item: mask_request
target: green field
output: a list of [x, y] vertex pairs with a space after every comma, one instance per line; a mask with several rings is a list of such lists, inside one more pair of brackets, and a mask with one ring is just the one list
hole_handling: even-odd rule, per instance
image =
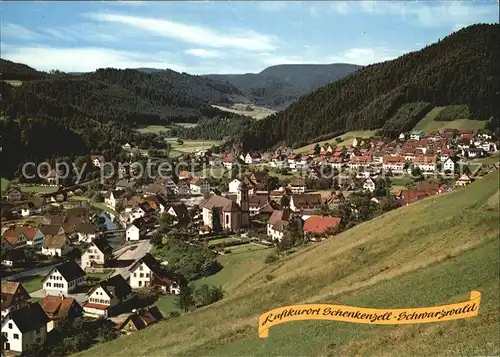
[[19, 280], [28, 293], [31, 293], [38, 290], [42, 289], [42, 280], [45, 276], [36, 276], [26, 280], [21, 279]]
[[178, 307], [176, 304], [176, 300], [179, 299], [173, 295], [163, 295], [158, 298], [158, 299], [155, 304], [160, 310], [164, 316], [166, 316], [171, 312], [182, 312]]
[[474, 130], [483, 129], [487, 122], [485, 121], [481, 121], [465, 119], [459, 119], [451, 121], [438, 121], [434, 120], [446, 107], [435, 107], [415, 126], [413, 130], [418, 131], [428, 132], [441, 130], [445, 129], [450, 128], [461, 130]]
[[351, 131], [341, 135], [342, 141], [338, 143], [336, 142], [335, 138], [333, 138], [315, 143], [310, 144], [294, 150], [295, 153], [306, 153], [312, 151], [317, 143], [321, 146], [327, 143], [329, 143], [334, 146], [346, 146], [348, 147], [352, 145], [352, 142], [355, 137], [359, 137], [366, 138], [373, 136], [377, 130], [368, 130], [366, 131]]
[[38, 186], [22, 186], [20, 187], [22, 192], [44, 193], [52, 193], [57, 191], [58, 189], [58, 187]]
[[235, 242], [240, 241], [236, 238], [232, 237], [225, 237], [223, 238], [219, 238], [208, 241], [208, 245], [211, 246], [217, 244], [228, 242]]
[[4, 178], [0, 178], [0, 192], [1, 192], [5, 191], [8, 186], [10, 182], [9, 180]]
[[5, 82], [13, 86], [18, 87], [16, 86], [21, 86], [23, 82], [18, 80], [5, 80]]
[[179, 145], [177, 142], [177, 138], [170, 138], [166, 141], [171, 145], [172, 151], [175, 151], [183, 153], [193, 153], [204, 149], [208, 149], [215, 145], [220, 145], [221, 141], [213, 140], [183, 140], [183, 144]]
[[[277, 112], [274, 110], [262, 107], [256, 106], [252, 104], [234, 104], [230, 107], [211, 105], [214, 107], [227, 112], [234, 113], [250, 117], [255, 119], [260, 120]], [[247, 106], [253, 109], [251, 110], [247, 110]]]
[[164, 131], [162, 132], [167, 132], [170, 130], [168, 126], [154, 125], [150, 125], [145, 127], [137, 129], [138, 132], [145, 133], [158, 133]]
[[[324, 356], [448, 356], [497, 355], [500, 351], [499, 330], [499, 274], [500, 267], [499, 246], [499, 211], [492, 209], [492, 199], [498, 196], [499, 171], [497, 171], [463, 189], [444, 195], [432, 197], [398, 209], [359, 225], [323, 242], [309, 246], [268, 266], [261, 264], [268, 251], [229, 255], [224, 259], [242, 259], [233, 263], [232, 269], [217, 273], [228, 294], [222, 301], [183, 315], [173, 323], [167, 321], [83, 352], [81, 356], [161, 356]], [[427, 307], [468, 300], [471, 289], [483, 293], [479, 316], [469, 319], [428, 324], [388, 326], [367, 325], [329, 321], [302, 321], [285, 324], [271, 328], [269, 338], [264, 340], [257, 337], [258, 316], [273, 308], [300, 303], [330, 303], [379, 308]], [[250, 269], [248, 256], [261, 254]]]
[[240, 245], [232, 247], [228, 247], [225, 249], [228, 249], [232, 252], [229, 254], [238, 254], [250, 252], [257, 251], [265, 249], [269, 249], [267, 247], [255, 244], [242, 244], [244, 245]]

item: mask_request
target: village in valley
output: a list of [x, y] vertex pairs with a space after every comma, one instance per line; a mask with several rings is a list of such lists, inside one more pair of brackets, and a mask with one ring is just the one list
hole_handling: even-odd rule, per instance
[[225, 151], [220, 148], [201, 149], [182, 156], [176, 162], [190, 169], [152, 177], [137, 176], [132, 161], [147, 158], [130, 143], [124, 143], [123, 150], [129, 160], [125, 165], [112, 164], [116, 173], [99, 183], [98, 177], [107, 162], [103, 155], [92, 155], [88, 160], [96, 175], [82, 183], [61, 181], [55, 170], [32, 182], [11, 183], [2, 193], [2, 338], [7, 340], [9, 350], [15, 354], [30, 352], [44, 346], [54, 356], [65, 356], [72, 345], [76, 351], [88, 348], [93, 344], [144, 329], [160, 320], [171, 319], [194, 308], [205, 306], [223, 298], [223, 281], [209, 279], [230, 268], [219, 261], [257, 252], [265, 255], [265, 263], [275, 261], [307, 244], [336, 238], [336, 234], [400, 206], [414, 204], [427, 197], [443, 195], [465, 186], [498, 168], [498, 139], [488, 132], [447, 129], [439, 132], [419, 132], [403, 133], [395, 140], [371, 137], [356, 137], [348, 144], [338, 137], [302, 150], [282, 147], [272, 152], [245, 152], [236, 145]]

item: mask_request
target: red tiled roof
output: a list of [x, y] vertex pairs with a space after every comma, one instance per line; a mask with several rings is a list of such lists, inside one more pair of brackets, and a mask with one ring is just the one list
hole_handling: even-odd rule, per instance
[[110, 307], [108, 305], [104, 305], [100, 304], [86, 302], [83, 306], [83, 307], [97, 309], [102, 310], [106, 310]]
[[336, 227], [340, 222], [341, 219], [338, 217], [312, 216], [306, 220], [303, 227], [304, 232], [315, 233], [324, 233], [327, 229]]
[[405, 162], [404, 157], [397, 155], [399, 156], [393, 156], [389, 155], [383, 157], [383, 163], [403, 163]]

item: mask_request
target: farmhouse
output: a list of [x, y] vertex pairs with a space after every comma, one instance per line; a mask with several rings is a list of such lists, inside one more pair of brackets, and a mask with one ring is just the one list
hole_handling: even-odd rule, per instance
[[29, 305], [30, 297], [29, 293], [25, 290], [21, 283], [17, 282], [1, 281], [1, 316], [2, 320], [8, 313]]
[[85, 273], [75, 261], [70, 260], [51, 269], [49, 273], [42, 280], [44, 290], [46, 295], [66, 296], [84, 286], [84, 279]]
[[2, 319], [1, 328], [2, 336], [5, 338], [3, 346], [3, 351], [9, 351], [21, 353], [35, 346], [43, 346], [47, 339], [47, 325], [49, 319], [42, 308], [39, 303], [34, 303], [12, 311], [6, 317]]
[[107, 317], [113, 315], [117, 309], [118, 309], [126, 302], [132, 299], [133, 295], [131, 287], [123, 277], [121, 274], [118, 274], [99, 283], [88, 292], [88, 301], [83, 306], [83, 310], [86, 315]]
[[267, 223], [267, 236], [271, 238], [273, 241], [276, 240], [281, 241], [283, 237], [286, 228], [294, 217], [294, 213], [290, 208], [286, 208], [282, 210], [275, 210], [271, 215]]
[[40, 304], [49, 319], [47, 326], [47, 333], [59, 326], [69, 323], [74, 329], [80, 326], [83, 320], [83, 309], [74, 298], [65, 297], [48, 295], [44, 299], [40, 301]]
[[177, 276], [163, 269], [160, 264], [151, 254], [148, 253], [137, 261], [129, 268], [130, 274], [130, 285], [132, 288], [155, 287], [160, 289], [164, 292], [171, 294], [180, 294], [181, 283]]
[[321, 194], [294, 194], [296, 195], [291, 195], [290, 200], [290, 207], [294, 212], [313, 211], [320, 207], [322, 203]]
[[97, 239], [91, 243], [89, 247], [86, 248], [81, 257], [81, 267], [84, 269], [89, 267], [100, 266], [100, 267], [105, 266], [108, 261], [112, 255], [112, 249], [107, 242], [106, 239]]
[[318, 236], [324, 235], [325, 233], [330, 232], [334, 233], [338, 227], [340, 223], [341, 219], [338, 217], [328, 217], [322, 216], [314, 215], [305, 220], [303, 227], [303, 231], [308, 238], [314, 241], [318, 240], [319, 238]]
[[43, 244], [41, 253], [48, 256], [61, 257], [69, 253], [72, 249], [70, 243], [65, 235], [57, 235], [46, 238]]
[[120, 327], [119, 329], [122, 333], [127, 335], [131, 333], [145, 328], [162, 320], [164, 317], [156, 306], [153, 306], [146, 309], [142, 309], [139, 311], [127, 317], [125, 321]]

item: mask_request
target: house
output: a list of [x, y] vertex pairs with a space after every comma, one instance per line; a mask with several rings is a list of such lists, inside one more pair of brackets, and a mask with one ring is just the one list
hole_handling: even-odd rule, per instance
[[470, 158], [481, 157], [485, 157], [486, 155], [486, 153], [484, 149], [482, 148], [469, 148], [462, 150], [462, 154]]
[[271, 215], [267, 223], [267, 236], [273, 240], [281, 241], [283, 237], [286, 228], [293, 219], [294, 217], [294, 213], [290, 208], [286, 208], [281, 210], [275, 210]]
[[304, 221], [303, 229], [305, 236], [309, 238], [314, 241], [316, 241], [318, 235], [324, 235], [325, 233], [332, 232], [332, 233], [336, 231], [340, 223], [341, 219], [338, 217], [332, 217], [313, 215], [308, 218]]
[[38, 247], [42, 245], [44, 240], [44, 236], [40, 229], [36, 227], [24, 226], [12, 226], [10, 227], [2, 233], [6, 239], [11, 245], [16, 246], [28, 245], [31, 246]]
[[405, 163], [405, 159], [403, 156], [397, 155], [398, 156], [384, 155], [383, 160], [382, 167], [384, 171], [388, 171], [390, 170], [394, 172], [402, 172], [404, 168]]
[[233, 157], [231, 155], [227, 155], [222, 158], [222, 163], [224, 167], [225, 168], [230, 170], [231, 168], [232, 170], [233, 161]]
[[177, 194], [182, 196], [189, 195], [191, 192], [189, 183], [189, 179], [179, 179], [177, 183]]
[[18, 188], [16, 187], [12, 187], [14, 188], [9, 189], [6, 196], [8, 201], [20, 201], [22, 198], [22, 191]]
[[231, 181], [230, 182], [228, 186], [229, 188], [228, 192], [231, 193], [237, 193], [239, 189], [241, 184], [242, 184], [242, 180], [236, 178]]
[[350, 169], [354, 169], [365, 168], [369, 166], [371, 162], [372, 161], [371, 156], [366, 155], [364, 156], [352, 156], [348, 165]]
[[174, 217], [177, 222], [187, 222], [189, 219], [189, 213], [187, 208], [184, 203], [179, 203], [177, 204], [171, 205], [166, 212], [170, 215]]
[[118, 328], [122, 333], [126, 335], [143, 329], [164, 319], [164, 317], [156, 306], [153, 306], [148, 308], [141, 310], [127, 317], [126, 321]]
[[41, 253], [48, 256], [58, 257], [62, 257], [68, 253], [72, 250], [70, 243], [65, 235], [57, 235], [46, 238], [43, 244]]
[[1, 281], [1, 317], [2, 319], [11, 312], [21, 308], [29, 305], [31, 298], [29, 294], [24, 288], [20, 282]]
[[305, 180], [297, 177], [293, 177], [287, 187], [291, 190], [292, 194], [304, 193], [306, 190]]
[[401, 190], [396, 196], [396, 200], [401, 200], [401, 205], [405, 204], [406, 205], [411, 204], [425, 198], [433, 196], [439, 194], [439, 190], [432, 190], [434, 189], [424, 190], [413, 189], [411, 190]]
[[455, 163], [452, 159], [448, 157], [443, 163], [443, 169], [445, 172], [448, 171], [451, 173], [454, 173], [455, 167]]
[[328, 162], [330, 163], [331, 167], [337, 169], [337, 170], [341, 170], [343, 166], [344, 162], [344, 159], [341, 157], [331, 157]]
[[85, 273], [79, 265], [73, 260], [71, 260], [58, 265], [51, 269], [49, 273], [42, 279], [42, 285], [46, 295], [66, 296], [70, 293], [74, 292], [83, 286]]
[[368, 191], [371, 192], [375, 191], [375, 183], [371, 178], [368, 178], [364, 181], [363, 185], [363, 189]]
[[112, 247], [108, 244], [106, 239], [102, 238], [93, 241], [90, 246], [86, 248], [82, 254], [81, 259], [81, 267], [84, 269], [89, 267], [100, 266], [105, 266], [108, 261], [112, 256]]
[[39, 303], [34, 303], [10, 312], [7, 316], [2, 319], [1, 327], [1, 331], [4, 338], [3, 351], [10, 351], [20, 353], [30, 349], [43, 346], [47, 339], [47, 325], [49, 319]]
[[410, 139], [413, 140], [420, 140], [424, 138], [425, 138], [425, 133], [424, 133], [420, 131], [413, 131], [410, 135]]
[[290, 208], [295, 212], [303, 212], [304, 210], [309, 211], [313, 211], [320, 207], [322, 203], [321, 194], [292, 194], [290, 198]]
[[122, 145], [122, 149], [127, 151], [131, 150], [132, 146], [128, 143], [124, 143], [126, 144]]
[[152, 216], [147, 216], [143, 217], [134, 219], [130, 225], [126, 229], [126, 241], [135, 241], [146, 235], [150, 231], [153, 229], [156, 222], [156, 218]]
[[104, 156], [100, 155], [91, 155], [90, 158], [92, 164], [96, 167], [101, 167], [101, 165], [105, 163], [105, 161]]
[[83, 310], [79, 303], [74, 298], [48, 295], [44, 299], [40, 301], [40, 305], [49, 319], [47, 326], [47, 333], [60, 326], [62, 327], [68, 324], [75, 328], [79, 327], [83, 321]]
[[39, 228], [44, 235], [45, 239], [52, 237], [52, 236], [63, 235], [65, 234], [65, 232], [62, 226], [63, 225], [57, 224], [48, 224], [46, 225], [41, 225]]
[[122, 305], [133, 298], [132, 288], [123, 277], [120, 273], [112, 277], [100, 282], [87, 293], [88, 301], [83, 304], [83, 310], [86, 315], [108, 317], [118, 312]]
[[15, 248], [23, 246], [27, 244], [27, 240], [24, 234], [22, 234], [22, 227], [13, 225], [14, 226], [11, 226], [7, 229], [3, 231], [2, 236], [3, 236], [5, 241], [13, 248]]
[[260, 195], [253, 195], [249, 196], [249, 206], [250, 216], [253, 216], [259, 213], [269, 202], [269, 198], [267, 194], [263, 195], [262, 194]]
[[160, 263], [150, 254], [148, 253], [133, 264], [129, 269], [130, 275], [129, 274], [130, 285], [133, 289], [148, 287], [155, 287], [166, 293], [179, 295], [182, 283], [181, 279], [174, 274], [163, 269]]
[[400, 133], [399, 138], [399, 140], [404, 141], [405, 139], [405, 134], [404, 133]]
[[114, 190], [107, 192], [104, 196], [104, 202], [105, 204], [113, 209], [115, 209], [118, 201], [120, 200], [125, 193], [125, 190]]
[[466, 174], [464, 172], [455, 183], [456, 186], [461, 187], [462, 187], [466, 186], [472, 182], [471, 178]]
[[219, 221], [222, 229], [233, 231], [248, 227], [249, 223], [249, 217], [250, 213], [249, 208], [249, 200], [248, 189], [245, 183], [241, 183], [237, 192], [235, 201], [228, 198], [216, 195], [212, 195], [208, 198], [200, 202], [199, 206], [202, 210], [203, 221], [204, 225], [213, 229], [213, 213], [216, 212], [219, 216]]
[[210, 184], [207, 179], [198, 177], [190, 179], [190, 190], [192, 194], [200, 194], [202, 195], [210, 192]]
[[94, 224], [89, 222], [85, 222], [77, 225], [75, 229], [75, 233], [77, 234], [78, 238], [78, 242], [82, 243], [89, 243], [93, 241], [96, 237], [98, 233], [97, 232], [97, 226]]
[[416, 156], [414, 161], [413, 163], [414, 167], [418, 167], [421, 171], [426, 172], [432, 172], [436, 171], [436, 158], [433, 156], [419, 155], [421, 156]]
[[247, 154], [244, 158], [244, 162], [247, 164], [256, 164], [261, 162], [262, 158], [261, 154], [256, 152], [254, 153], [247, 153]]

